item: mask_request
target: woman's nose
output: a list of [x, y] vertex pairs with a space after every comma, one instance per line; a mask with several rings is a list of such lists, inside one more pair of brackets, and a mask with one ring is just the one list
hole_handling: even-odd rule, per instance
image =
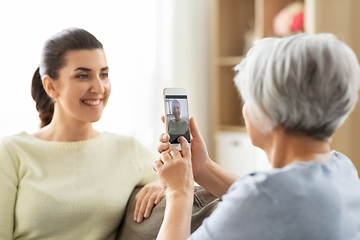
[[98, 77], [96, 78], [92, 81], [92, 85], [90, 89], [90, 92], [96, 93], [100, 93], [100, 94], [104, 93], [105, 89], [104, 84], [103, 86], [103, 81]]

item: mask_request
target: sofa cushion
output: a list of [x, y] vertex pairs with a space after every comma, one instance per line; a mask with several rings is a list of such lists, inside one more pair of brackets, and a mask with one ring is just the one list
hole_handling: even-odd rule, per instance
[[[137, 186], [130, 197], [124, 216], [124, 217], [118, 231], [117, 240], [155, 240], [156, 238], [163, 220], [166, 201], [164, 197], [160, 203], [154, 207], [152, 213], [148, 219], [144, 219], [143, 223], [138, 223], [133, 220], [133, 215], [135, 208], [135, 195], [139, 192], [141, 188]], [[213, 212], [217, 205], [220, 200], [203, 188], [196, 185], [194, 193], [194, 201], [192, 214], [191, 227], [191, 232], [193, 232], [202, 224], [203, 220], [207, 217]]]

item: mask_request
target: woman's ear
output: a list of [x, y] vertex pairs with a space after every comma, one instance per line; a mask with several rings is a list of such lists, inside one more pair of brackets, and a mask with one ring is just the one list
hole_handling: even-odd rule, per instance
[[46, 92], [52, 99], [56, 99], [59, 95], [55, 88], [55, 82], [49, 75], [45, 75], [43, 78], [42, 83], [44, 88]]

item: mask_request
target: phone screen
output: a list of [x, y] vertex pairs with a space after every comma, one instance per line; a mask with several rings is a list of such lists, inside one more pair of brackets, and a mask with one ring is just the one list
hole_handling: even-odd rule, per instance
[[179, 137], [184, 136], [190, 144], [189, 118], [188, 103], [186, 95], [165, 95], [165, 106], [167, 122], [167, 131], [170, 136], [169, 143], [174, 144], [179, 143]]

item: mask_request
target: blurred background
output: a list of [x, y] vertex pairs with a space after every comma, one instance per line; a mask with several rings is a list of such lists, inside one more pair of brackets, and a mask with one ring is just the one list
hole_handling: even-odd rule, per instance
[[[56, 1], [34, 0], [0, 1], [0, 42], [1, 48], [0, 69], [2, 74], [0, 99], [3, 103], [1, 112], [0, 137], [27, 131], [30, 135], [39, 129], [40, 120], [30, 93], [32, 75], [39, 64], [41, 50], [44, 42], [54, 34], [68, 27], [81, 27], [92, 33], [103, 43], [109, 66], [112, 91], [109, 102], [101, 120], [95, 124], [95, 129], [133, 136], [156, 153], [158, 137], [166, 129], [159, 118], [165, 113], [161, 90], [166, 87], [182, 87], [187, 89], [188, 93], [190, 115], [195, 117], [212, 158], [230, 170], [239, 169], [237, 174], [242, 175], [254, 170], [264, 170], [270, 168], [263, 151], [253, 147], [247, 134], [241, 114], [241, 102], [232, 80], [234, 76], [233, 67], [240, 62], [246, 52], [255, 40], [269, 36], [284, 36], [298, 32], [330, 32], [335, 34], [353, 48], [359, 59], [360, 53], [360, 32], [358, 28], [360, 24], [360, 1], [356, 0], [187, 0], [104, 0], [100, 1], [88, 0]], [[360, 170], [360, 110], [358, 105], [354, 112], [333, 138], [332, 148], [344, 153], [352, 159], [356, 166]]]
[[40, 120], [30, 93], [32, 76], [39, 64], [41, 50], [44, 42], [54, 34], [68, 27], [78, 27], [86, 29], [93, 34], [103, 43], [110, 70], [110, 78], [112, 85], [112, 93], [102, 118], [95, 126], [99, 130], [135, 136], [142, 143], [155, 151], [158, 143], [158, 138], [165, 129], [160, 119], [164, 112], [164, 104], [161, 91], [166, 87], [182, 87], [188, 89], [190, 105], [190, 114], [196, 118], [206, 139], [210, 139], [210, 107], [209, 103], [210, 95], [210, 41], [209, 37], [210, 27], [210, 4], [209, 0], [185, 1], [153, 0], [122, 0], [118, 1], [70, 0], [56, 1], [34, 0], [22, 0], [18, 1], [0, 1], [1, 56], [2, 92], [0, 96], [2, 103], [0, 137], [26, 131], [31, 134], [39, 129]]

